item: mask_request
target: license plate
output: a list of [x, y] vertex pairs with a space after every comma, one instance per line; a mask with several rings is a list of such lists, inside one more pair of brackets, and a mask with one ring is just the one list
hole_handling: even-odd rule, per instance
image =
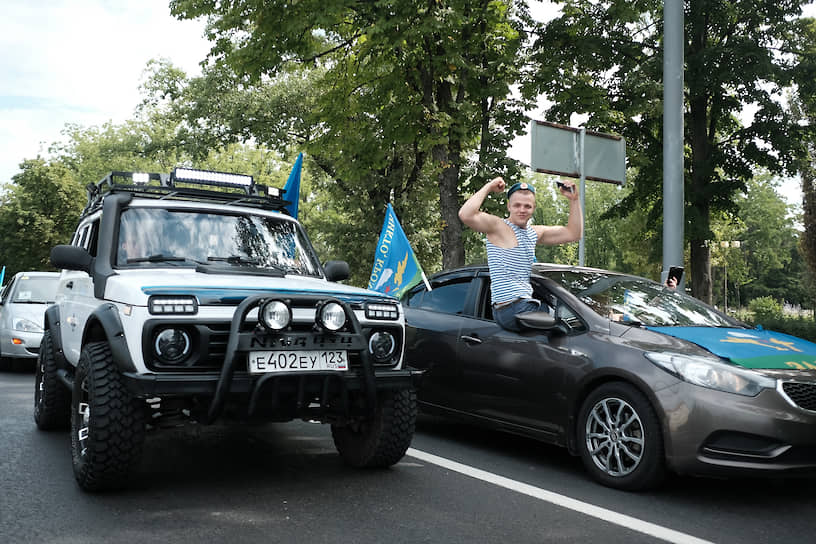
[[249, 351], [248, 365], [250, 373], [297, 372], [328, 371], [348, 371], [347, 351], [343, 350], [320, 350], [290, 351], [276, 350], [274, 351]]

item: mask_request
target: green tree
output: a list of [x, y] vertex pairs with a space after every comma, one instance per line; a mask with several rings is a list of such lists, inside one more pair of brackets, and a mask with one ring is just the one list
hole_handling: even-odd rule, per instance
[[[685, 49], [686, 237], [689, 241], [692, 294], [710, 303], [712, 296], [709, 246], [712, 213], [734, 212], [733, 195], [743, 189], [757, 166], [773, 172], [792, 172], [803, 153], [810, 129], [796, 123], [780, 99], [780, 90], [790, 86], [808, 60], [803, 54], [801, 26], [798, 20], [802, 2], [791, 0], [686, 0], [685, 5]], [[568, 122], [571, 112], [588, 112], [587, 128], [622, 134], [628, 140], [628, 161], [633, 173], [633, 191], [618, 207], [622, 215], [638, 208], [646, 209], [649, 223], [657, 226], [662, 215], [662, 0], [563, 0], [563, 14], [543, 27], [534, 45], [535, 70], [525, 91], [532, 94], [545, 93], [554, 104], [547, 112], [553, 121]], [[744, 125], [737, 116], [749, 105], [756, 109], [752, 121]]]
[[[815, 307], [816, 280], [816, 146], [812, 140], [808, 146], [808, 153], [799, 166], [803, 196], [802, 210], [804, 231], [800, 239], [800, 248], [807, 264], [811, 296], [811, 307]], [[791, 100], [794, 105], [797, 116], [801, 123], [816, 128], [816, 19], [800, 20], [801, 30], [799, 34], [801, 38], [798, 48], [809, 62], [803, 62], [796, 79], [799, 88]]]
[[19, 271], [52, 269], [50, 265], [50, 251], [53, 246], [70, 242], [84, 201], [84, 185], [78, 182], [69, 169], [59, 161], [49, 162], [41, 158], [22, 161], [20, 166], [21, 172], [12, 178], [12, 184], [4, 185], [0, 215], [0, 236], [3, 240], [0, 250], [0, 260], [6, 267], [7, 277]]
[[355, 222], [370, 238], [378, 232], [387, 202], [391, 199], [407, 231], [427, 232], [427, 220], [413, 229], [409, 216], [419, 207], [427, 218], [428, 182], [434, 182], [440, 255], [445, 268], [464, 263], [462, 229], [457, 214], [462, 192], [485, 180], [472, 174], [473, 166], [467, 159], [476, 151], [481, 162], [517, 173], [519, 167], [503, 156], [513, 137], [524, 128], [523, 104], [509, 98], [511, 85], [517, 81], [524, 34], [523, 21], [529, 21], [525, 2], [490, 0], [427, 3], [414, 0], [361, 2], [273, 1], [260, 4], [246, 0], [220, 4], [208, 0], [178, 0], [171, 2], [171, 12], [182, 18], [208, 17], [208, 31], [215, 44], [211, 53], [218, 71], [229, 67], [244, 86], [271, 80], [297, 80], [299, 70], [318, 68], [316, 92], [307, 103], [315, 106], [302, 115], [301, 134], [307, 137], [309, 155], [328, 175], [336, 202], [344, 204], [341, 215], [358, 218]]

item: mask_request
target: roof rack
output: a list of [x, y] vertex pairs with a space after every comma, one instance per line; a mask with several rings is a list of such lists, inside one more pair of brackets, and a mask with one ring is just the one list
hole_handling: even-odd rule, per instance
[[[87, 204], [82, 213], [83, 216], [100, 207], [105, 196], [113, 192], [129, 192], [141, 197], [215, 203], [246, 206], [287, 213], [286, 206], [292, 202], [282, 198], [280, 189], [254, 183], [253, 176], [191, 169], [178, 167], [169, 174], [112, 171], [97, 183], [90, 183], [86, 186], [87, 196]], [[232, 193], [222, 190], [200, 188], [201, 186], [233, 189]]]

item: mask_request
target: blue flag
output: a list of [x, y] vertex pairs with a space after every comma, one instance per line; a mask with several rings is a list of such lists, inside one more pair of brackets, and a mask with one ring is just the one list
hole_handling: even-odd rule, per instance
[[5, 268], [5, 264], [2, 268], [2, 271], [0, 271], [0, 285], [2, 285], [4, 280], [6, 266]]
[[378, 242], [368, 288], [399, 298], [405, 292], [420, 281], [424, 281], [429, 291], [430, 287], [391, 205], [389, 202], [380, 237]]
[[290, 215], [297, 219], [298, 213], [298, 207], [303, 153], [300, 152], [294, 164], [291, 172], [284, 187], [282, 198], [291, 202], [286, 208]]

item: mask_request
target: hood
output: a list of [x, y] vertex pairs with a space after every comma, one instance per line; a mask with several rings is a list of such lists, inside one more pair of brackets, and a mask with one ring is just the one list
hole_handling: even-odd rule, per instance
[[800, 338], [777, 332], [759, 329], [718, 328], [710, 327], [647, 327], [650, 330], [689, 341], [702, 347], [715, 355], [725, 358], [736, 364], [747, 368], [762, 369], [816, 369], [816, 344]]
[[317, 294], [337, 297], [348, 302], [363, 300], [373, 300], [397, 302], [395, 298], [378, 292], [328, 281], [324, 279], [300, 276], [273, 277], [248, 275], [224, 275], [196, 273], [194, 269], [162, 269], [159, 273], [155, 269], [148, 271], [123, 271], [109, 278], [106, 287], [106, 298], [123, 303], [142, 306], [147, 305], [148, 297], [152, 295], [191, 295], [197, 297], [200, 305], [237, 305], [247, 297], [273, 291], [278, 293], [305, 294]]
[[54, 303], [7, 303], [5, 307], [10, 319], [8, 322], [10, 327], [13, 319], [18, 318], [24, 318], [36, 324], [42, 328], [44, 324], [44, 314], [46, 309]]

